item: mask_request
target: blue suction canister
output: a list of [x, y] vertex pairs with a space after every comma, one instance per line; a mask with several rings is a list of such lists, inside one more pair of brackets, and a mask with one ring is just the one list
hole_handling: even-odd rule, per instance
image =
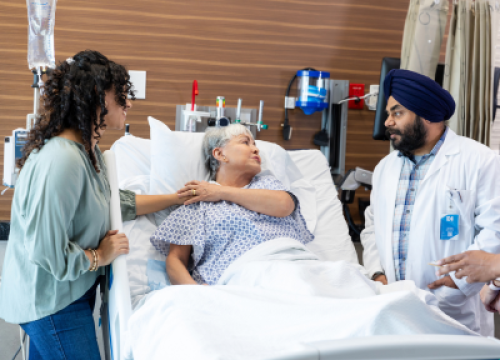
[[330, 72], [301, 70], [297, 72], [298, 96], [296, 106], [302, 109], [302, 110], [306, 115], [310, 115], [318, 111], [321, 111], [328, 107], [328, 91], [326, 87], [329, 79], [330, 79]]

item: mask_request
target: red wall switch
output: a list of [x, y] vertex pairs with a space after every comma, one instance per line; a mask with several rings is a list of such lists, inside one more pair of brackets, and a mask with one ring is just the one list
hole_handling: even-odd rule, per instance
[[[356, 97], [361, 97], [365, 95], [365, 85], [363, 84], [350, 84], [349, 87], [349, 98]], [[363, 109], [364, 107], [364, 99], [360, 99], [359, 103], [354, 100], [350, 100], [348, 103], [348, 108], [351, 109]]]

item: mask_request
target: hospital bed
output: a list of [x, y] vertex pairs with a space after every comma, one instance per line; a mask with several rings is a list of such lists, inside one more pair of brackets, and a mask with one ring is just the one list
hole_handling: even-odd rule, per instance
[[[164, 266], [163, 258], [154, 251], [148, 239], [155, 227], [154, 216], [150, 215], [122, 224], [119, 206], [118, 186], [131, 189], [139, 193], [148, 193], [151, 173], [151, 141], [131, 136], [125, 136], [114, 144], [111, 151], [105, 153], [112, 191], [112, 211], [111, 226], [125, 232], [130, 239], [130, 254], [117, 259], [107, 270], [106, 279], [101, 285], [102, 304], [101, 309], [102, 329], [104, 337], [106, 359], [121, 360], [134, 358], [130, 346], [128, 323], [133, 308], [142, 302], [149, 292], [169, 285], [168, 279], [157, 276]], [[289, 352], [285, 350], [277, 356], [267, 358], [271, 360], [368, 359], [500, 359], [500, 340], [475, 336], [445, 335], [391, 335], [360, 338], [302, 343]], [[314, 252], [323, 260], [341, 260], [357, 263], [357, 258], [342, 212], [342, 208], [332, 181], [327, 161], [319, 151], [315, 150], [288, 151], [290, 157], [309, 183], [313, 185], [315, 193], [315, 203], [304, 205], [305, 209], [314, 207], [315, 240], [311, 244], [310, 250]], [[261, 142], [258, 147], [270, 145]], [[336, 241], [331, 241], [334, 233]], [[271, 156], [273, 151], [266, 152]]]

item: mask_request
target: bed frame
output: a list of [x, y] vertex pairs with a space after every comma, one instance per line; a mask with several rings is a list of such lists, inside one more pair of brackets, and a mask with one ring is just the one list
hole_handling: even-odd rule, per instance
[[[394, 335], [392, 336], [378, 336], [306, 343], [301, 344], [301, 349], [291, 352], [284, 351], [279, 357], [270, 358], [265, 360], [331, 360], [335, 359], [356, 360], [460, 360], [500, 359], [500, 340], [489, 337], [483, 337], [448, 335], [414, 335], [410, 336]], [[132, 311], [126, 259], [121, 255], [111, 265], [107, 267], [105, 280], [101, 284], [101, 327], [103, 335], [105, 355], [105, 360], [122, 360], [131, 359], [131, 354], [127, 354], [128, 330], [127, 325]], [[106, 151], [103, 156], [107, 166], [111, 192], [111, 228], [122, 230], [122, 226], [115, 156], [112, 151]]]

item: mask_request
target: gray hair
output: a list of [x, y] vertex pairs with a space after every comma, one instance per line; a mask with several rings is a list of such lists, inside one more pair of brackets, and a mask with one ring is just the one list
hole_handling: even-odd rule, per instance
[[210, 174], [210, 179], [215, 181], [216, 173], [220, 166], [220, 162], [213, 156], [213, 150], [216, 148], [223, 148], [233, 137], [241, 135], [248, 135], [253, 139], [252, 133], [244, 126], [240, 124], [231, 124], [224, 127], [212, 127], [207, 129], [203, 141], [203, 150], [205, 161], [205, 165]]

